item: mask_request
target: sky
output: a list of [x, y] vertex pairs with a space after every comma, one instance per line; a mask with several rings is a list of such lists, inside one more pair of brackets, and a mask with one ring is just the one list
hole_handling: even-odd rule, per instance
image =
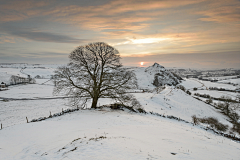
[[156, 62], [166, 67], [191, 68], [240, 68], [240, 0], [96, 0], [48, 0], [44, 1], [36, 0], [1, 0], [0, 5], [0, 63], [61, 64], [69, 63], [68, 55], [77, 47], [92, 42], [105, 42], [117, 49], [120, 53], [122, 65], [130, 66], [140, 66], [140, 62], [144, 62], [143, 66], [149, 66]]

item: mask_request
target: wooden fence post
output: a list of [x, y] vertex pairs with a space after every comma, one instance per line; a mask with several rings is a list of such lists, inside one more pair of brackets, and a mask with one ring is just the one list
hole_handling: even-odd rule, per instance
[[29, 123], [28, 120], [27, 116], [26, 119], [28, 124]]
[[2, 128], [2, 122], [1, 124], [1, 130]]

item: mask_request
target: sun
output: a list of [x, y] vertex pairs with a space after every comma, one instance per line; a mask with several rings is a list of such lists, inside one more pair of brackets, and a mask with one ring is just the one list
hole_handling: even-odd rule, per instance
[[144, 65], [144, 62], [140, 62], [141, 65]]

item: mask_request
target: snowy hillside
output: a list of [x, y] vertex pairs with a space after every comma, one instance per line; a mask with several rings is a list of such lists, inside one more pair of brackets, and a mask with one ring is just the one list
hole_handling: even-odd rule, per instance
[[[240, 156], [240, 143], [203, 129], [204, 124], [193, 126], [192, 121], [193, 114], [201, 118], [206, 117], [216, 117], [222, 124], [232, 127], [227, 116], [225, 116], [212, 106], [198, 100], [194, 97], [193, 93], [206, 93], [218, 97], [225, 93], [233, 98], [238, 94], [234, 92], [227, 92], [211, 91], [207, 88], [218, 86], [232, 90], [237, 88], [233, 85], [192, 79], [184, 79], [181, 84], [188, 90], [192, 92], [192, 96], [174, 86], [176, 82], [181, 83], [178, 78], [159, 64], [155, 64], [147, 68], [142, 67], [132, 68], [137, 77], [139, 89], [146, 89], [150, 92], [144, 92], [137, 90], [133, 94], [148, 113], [148, 114], [135, 113], [128, 110], [114, 110], [109, 108], [105, 108], [94, 110], [81, 110], [38, 122], [30, 123], [26, 123], [26, 116], [29, 121], [42, 117], [46, 117], [70, 108], [68, 105], [68, 98], [64, 98], [64, 95], [53, 96], [52, 93], [54, 85], [50, 79], [36, 79], [36, 84], [19, 85], [9, 86], [9, 90], [0, 92], [0, 123], [4, 126], [0, 133], [0, 159], [8, 160], [19, 159], [29, 159], [33, 160], [38, 159], [99, 159], [238, 159]], [[1, 78], [8, 78], [6, 72], [13, 74], [20, 74], [24, 73], [33, 76], [40, 75], [41, 77], [50, 78], [57, 65], [38, 65], [36, 66], [23, 64], [24, 69], [20, 72], [21, 68], [17, 68], [16, 64], [11, 68], [1, 68], [2, 73]], [[158, 80], [167, 85], [160, 93], [156, 93], [153, 83], [154, 76], [159, 73]], [[150, 114], [148, 112], [152, 112], [166, 116], [175, 116], [190, 123], [187, 123]], [[98, 106], [115, 103], [112, 99], [102, 98], [98, 101]], [[87, 107], [91, 107], [91, 101], [87, 101]], [[225, 133], [230, 133], [228, 129]]]
[[166, 85], [175, 86], [180, 83], [181, 83], [180, 78], [181, 77], [178, 77], [169, 71], [167, 70], [162, 66], [157, 63], [154, 63], [153, 65], [146, 68], [142, 67], [138, 68], [133, 70], [137, 77], [139, 88], [144, 89], [153, 89], [157, 86], [162, 86]]
[[52, 72], [60, 65], [47, 65], [33, 64], [19, 63], [14, 63], [12, 64], [0, 64], [0, 83], [3, 82], [9, 85], [10, 83], [10, 78], [13, 74], [13, 76], [17, 76], [27, 78], [29, 74], [32, 78], [33, 78], [37, 76], [37, 75], [41, 78], [45, 78], [49, 79], [54, 73]]
[[229, 125], [232, 125], [226, 119], [228, 118], [224, 116], [220, 113], [213, 107], [207, 104], [196, 99], [179, 89], [175, 89], [172, 87], [167, 87], [165, 90], [158, 94], [154, 93], [148, 93], [142, 94], [136, 93], [134, 94], [140, 102], [146, 111], [151, 111], [166, 115], [173, 115], [177, 117], [180, 117], [185, 120], [190, 121], [192, 120], [191, 116], [195, 115], [198, 117], [215, 117], [219, 119], [222, 123]]
[[102, 160], [109, 159], [181, 159], [193, 159], [197, 160], [204, 159], [238, 159], [240, 155], [239, 151], [240, 147], [239, 143], [233, 141], [206, 131], [196, 126], [173, 120], [166, 119], [152, 115], [136, 114], [123, 111], [113, 111], [106, 109], [99, 111], [94, 111], [90, 110], [80, 111], [59, 117], [39, 122], [13, 126], [0, 131], [0, 151], [1, 159], [7, 160], [10, 159], [29, 159], [33, 160], [56, 159], [56, 160], [63, 159], [98, 159]]

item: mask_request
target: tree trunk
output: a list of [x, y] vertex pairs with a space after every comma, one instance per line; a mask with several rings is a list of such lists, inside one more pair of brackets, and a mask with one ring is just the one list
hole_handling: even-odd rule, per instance
[[94, 97], [92, 100], [92, 104], [91, 108], [97, 108], [97, 106], [98, 98]]

